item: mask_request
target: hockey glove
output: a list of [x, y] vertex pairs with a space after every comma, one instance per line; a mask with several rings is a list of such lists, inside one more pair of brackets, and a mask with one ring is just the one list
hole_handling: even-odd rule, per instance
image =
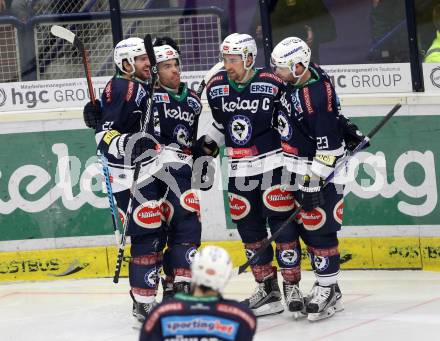
[[144, 155], [143, 159], [141, 160], [145, 160], [156, 155], [156, 143], [152, 140], [150, 136], [142, 136], [139, 132], [134, 134], [124, 134], [120, 136], [117, 146], [119, 155], [123, 157], [130, 157], [133, 164], [136, 159], [149, 149], [151, 152]]
[[215, 168], [213, 162], [213, 158], [209, 156], [206, 156], [199, 158], [195, 161], [193, 165], [192, 180], [192, 189], [199, 189], [203, 191], [207, 191], [212, 188], [214, 180]]
[[85, 106], [83, 110], [83, 118], [85, 123], [87, 127], [94, 129], [96, 129], [96, 128], [102, 117], [101, 104], [99, 100], [96, 100], [94, 106], [92, 102], [88, 102]]
[[310, 211], [317, 207], [325, 205], [325, 203], [323, 190], [324, 180], [316, 176], [303, 175], [305, 176], [297, 176], [301, 177], [298, 184], [299, 190], [296, 194], [296, 198], [302, 207], [305, 212]]
[[[339, 117], [343, 131], [343, 138], [346, 145], [347, 150], [352, 151], [356, 148], [359, 143], [363, 140], [365, 136], [364, 135], [359, 129], [357, 125], [350, 121], [349, 119], [342, 115], [339, 116], [341, 117]], [[361, 149], [364, 149], [370, 146], [369, 142]]]
[[215, 141], [210, 139], [207, 135], [204, 135], [198, 139], [193, 147], [192, 151], [194, 160], [200, 157], [201, 156], [210, 156], [214, 158], [218, 156], [219, 152], [219, 148], [216, 142]]

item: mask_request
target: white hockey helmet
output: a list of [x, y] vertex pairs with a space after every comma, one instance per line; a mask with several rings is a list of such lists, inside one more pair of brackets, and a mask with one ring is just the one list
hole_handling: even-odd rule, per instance
[[[255, 62], [257, 54], [257, 48], [255, 40], [253, 37], [247, 34], [233, 33], [226, 37], [220, 46], [220, 53], [223, 58], [223, 54], [234, 54], [241, 55], [245, 69], [248, 70], [252, 68]], [[246, 64], [248, 56], [252, 56], [253, 60], [252, 64], [247, 68]]]
[[[134, 37], [132, 38], [124, 39], [117, 44], [114, 49], [114, 62], [123, 73], [128, 74], [134, 74], [134, 69], [135, 57], [140, 56], [146, 54], [145, 46], [143, 39]], [[123, 69], [123, 60], [127, 60], [127, 62], [132, 66], [133, 72], [129, 73]]]
[[154, 47], [154, 51], [156, 60], [156, 63], [158, 63], [169, 60], [176, 59], [177, 59], [180, 66], [180, 61], [179, 54], [174, 48], [169, 45], [162, 45], [160, 46]]
[[231, 275], [232, 267], [232, 262], [226, 250], [220, 247], [209, 245], [200, 250], [195, 256], [191, 266], [192, 274], [192, 278], [191, 280], [193, 284], [205, 286], [217, 291], [222, 291], [226, 285]]
[[311, 51], [309, 47], [302, 39], [295, 37], [289, 37], [284, 39], [276, 45], [271, 54], [271, 66], [273, 67], [288, 68], [292, 72], [295, 77], [299, 77], [303, 75], [296, 75], [295, 70], [295, 65], [300, 63], [307, 69], [310, 63]]

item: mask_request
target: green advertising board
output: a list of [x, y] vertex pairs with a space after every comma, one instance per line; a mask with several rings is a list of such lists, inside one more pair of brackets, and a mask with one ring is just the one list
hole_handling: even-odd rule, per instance
[[[102, 194], [101, 179], [96, 163], [94, 137], [88, 129], [6, 134], [0, 135], [0, 160], [0, 241], [62, 237], [90, 236], [112, 234], [112, 228], [106, 194]], [[354, 226], [413, 225], [430, 225], [434, 228], [438, 228], [440, 220], [438, 206], [438, 190], [439, 176], [436, 172], [440, 152], [436, 149], [439, 144], [440, 118], [436, 116], [396, 116], [374, 137], [371, 147], [361, 153], [358, 159], [362, 159], [355, 183], [348, 185], [344, 213], [344, 225]], [[365, 133], [379, 121], [381, 117], [362, 117], [353, 119]], [[227, 219], [227, 228], [233, 228], [231, 221]], [[225, 195], [225, 207], [227, 207], [227, 196]]]

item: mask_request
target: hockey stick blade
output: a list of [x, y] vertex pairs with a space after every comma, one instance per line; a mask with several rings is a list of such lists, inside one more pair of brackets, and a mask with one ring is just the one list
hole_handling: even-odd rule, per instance
[[74, 44], [74, 43], [76, 36], [73, 32], [63, 27], [57, 25], [53, 25], [50, 30], [52, 34], [53, 35], [60, 38], [68, 41], [72, 44]]
[[[247, 268], [251, 264], [253, 260], [260, 256], [264, 251], [282, 232], [295, 218], [301, 211], [302, 207], [303, 206], [299, 205], [286, 221], [284, 221], [277, 231], [269, 238], [264, 241], [261, 246], [259, 250], [254, 253], [246, 262], [238, 267], [233, 269], [231, 273], [231, 276], [239, 275], [244, 272]], [[353, 151], [353, 153], [348, 156], [346, 160], [353, 156], [363, 148], [370, 140], [391, 118], [401, 107], [401, 104], [397, 103], [387, 114], [364, 138]], [[324, 187], [328, 185], [334, 177], [336, 170], [347, 162], [339, 162], [339, 163], [332, 172], [325, 180], [323, 186]]]

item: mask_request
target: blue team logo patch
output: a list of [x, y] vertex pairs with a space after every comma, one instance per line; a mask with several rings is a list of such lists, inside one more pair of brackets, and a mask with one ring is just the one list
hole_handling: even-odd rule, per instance
[[[252, 258], [255, 254], [255, 251], [251, 249], [245, 249], [245, 253], [246, 257], [248, 260]], [[258, 256], [256, 257], [252, 260], [253, 261], [249, 263], [252, 265], [254, 265], [258, 262], [259, 258]]]
[[251, 84], [250, 89], [250, 93], [254, 93], [265, 94], [274, 96], [277, 95], [278, 91], [278, 87], [272, 84], [265, 82], [256, 82]]
[[314, 259], [313, 259], [316, 269], [317, 270], [322, 271], [326, 270], [329, 266], [329, 257], [319, 256], [314, 256]]
[[241, 115], [234, 115], [230, 121], [229, 126], [229, 131], [231, 138], [235, 144], [244, 145], [248, 143], [252, 135], [252, 127], [251, 122], [247, 116]]
[[192, 263], [197, 252], [197, 250], [194, 246], [186, 251], [185, 257], [188, 264], [190, 264]]
[[189, 336], [209, 337], [210, 336], [217, 337], [224, 340], [235, 340], [239, 327], [239, 323], [229, 319], [208, 315], [188, 315], [184, 316], [175, 316], [165, 317], [161, 319], [162, 332], [164, 337]]
[[138, 90], [136, 96], [135, 101], [138, 107], [140, 106], [142, 99], [146, 96], [146, 92], [142, 86], [143, 85], [139, 85], [138, 88]]
[[286, 114], [284, 112], [280, 111], [278, 113], [278, 129], [280, 136], [283, 141], [288, 141], [291, 139], [293, 131], [292, 127], [290, 124]]
[[297, 251], [293, 249], [289, 249], [281, 251], [280, 256], [279, 256], [282, 263], [289, 266], [293, 266], [297, 265], [299, 259]]
[[291, 94], [291, 98], [293, 105], [294, 110], [299, 114], [303, 113], [303, 109], [299, 98], [299, 92], [297, 89], [295, 92]]
[[187, 97], [187, 102], [188, 106], [192, 108], [196, 115], [200, 113], [201, 109], [201, 105], [195, 98], [191, 97]]
[[220, 86], [215, 86], [211, 88], [209, 92], [209, 96], [212, 98], [228, 96], [229, 94], [229, 85], [218, 85]]
[[154, 288], [156, 287], [157, 279], [157, 274], [158, 272], [156, 268], [151, 268], [144, 276], [144, 280], [148, 287], [150, 288]]
[[170, 103], [170, 99], [168, 94], [166, 93], [155, 93], [153, 97], [153, 101], [156, 103]]
[[178, 144], [182, 146], [189, 147], [191, 146], [190, 135], [188, 130], [184, 125], [180, 124], [178, 124], [175, 128], [173, 134], [175, 139], [178, 143]]

